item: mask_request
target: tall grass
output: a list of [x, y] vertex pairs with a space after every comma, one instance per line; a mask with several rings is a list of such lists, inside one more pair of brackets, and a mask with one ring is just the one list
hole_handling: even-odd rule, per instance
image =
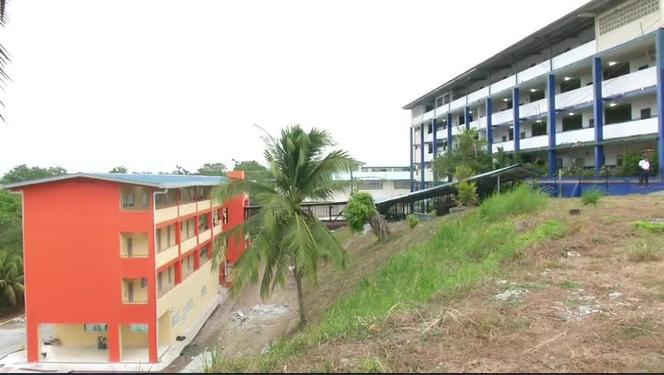
[[368, 327], [372, 324], [381, 324], [391, 311], [427, 302], [433, 295], [450, 294], [468, 288], [484, 277], [498, 272], [502, 262], [512, 257], [521, 249], [529, 246], [545, 238], [561, 235], [564, 229], [560, 222], [550, 221], [539, 225], [532, 232], [516, 233], [513, 216], [545, 208], [548, 199], [545, 195], [526, 186], [520, 186], [512, 191], [490, 198], [481, 205], [479, 210], [454, 221], [447, 222], [429, 242], [415, 247], [391, 257], [387, 263], [375, 273], [362, 279], [355, 291], [340, 300], [329, 309], [318, 326], [312, 326], [293, 338], [283, 340], [257, 362], [259, 370], [271, 370], [280, 361], [313, 345], [340, 338], [368, 334]]
[[604, 195], [602, 191], [597, 188], [594, 187], [592, 188], [584, 191], [581, 198], [584, 205], [596, 205], [598, 202], [603, 196]]

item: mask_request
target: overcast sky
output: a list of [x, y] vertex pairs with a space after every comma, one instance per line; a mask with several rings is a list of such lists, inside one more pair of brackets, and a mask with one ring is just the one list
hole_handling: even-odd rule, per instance
[[409, 114], [400, 107], [583, 4], [585, 0], [426, 1], [422, 0], [239, 1], [113, 0], [13, 0], [8, 4], [9, 24], [0, 31], [0, 41], [11, 54], [12, 62], [8, 69], [13, 80], [1, 94], [6, 104], [7, 125], [0, 124], [0, 174], [19, 164], [66, 167], [69, 171], [105, 172], [119, 164], [133, 171], [174, 171], [176, 163], [192, 171], [205, 162], [223, 162], [232, 168], [232, 159], [263, 161], [260, 131], [251, 124], [259, 124], [275, 135], [285, 125], [298, 123], [307, 128], [314, 126], [329, 130], [338, 143], [354, 157], [369, 164], [407, 165]]

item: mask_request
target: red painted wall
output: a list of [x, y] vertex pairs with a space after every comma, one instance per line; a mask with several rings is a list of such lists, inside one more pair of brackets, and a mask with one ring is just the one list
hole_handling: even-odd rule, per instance
[[[120, 232], [143, 232], [148, 234], [150, 250], [154, 244], [153, 217], [152, 211], [123, 211], [120, 207], [121, 200], [120, 185], [116, 183], [80, 178], [24, 187], [24, 235], [27, 335], [28, 361], [39, 361], [38, 323], [108, 323], [109, 360], [120, 361], [118, 337], [120, 324], [145, 323], [149, 326], [150, 362], [156, 362], [156, 303], [154, 255], [151, 250], [148, 258], [124, 259], [120, 257]], [[122, 305], [122, 278], [146, 277], [148, 281], [148, 304], [138, 305]]]
[[[229, 217], [228, 223], [225, 225], [224, 230], [229, 230], [236, 226], [244, 221], [244, 208], [247, 204], [247, 198], [243, 196], [239, 196], [231, 199], [223, 206], [228, 209]], [[245, 249], [245, 243], [244, 239], [238, 239], [230, 238], [226, 254], [226, 259], [232, 264], [236, 262], [244, 251]], [[244, 171], [232, 171], [228, 173], [228, 177], [232, 179], [245, 179], [245, 175]]]

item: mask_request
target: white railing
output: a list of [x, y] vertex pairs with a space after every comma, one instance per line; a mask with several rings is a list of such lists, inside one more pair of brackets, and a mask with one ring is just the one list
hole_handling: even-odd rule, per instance
[[485, 117], [480, 117], [479, 121], [479, 125], [478, 127], [479, 129], [483, 129], [486, 128], [487, 122], [487, 118]]
[[495, 94], [499, 92], [510, 88], [515, 86], [516, 84], [516, 75], [513, 75], [506, 78], [491, 85], [491, 94]]
[[485, 87], [475, 91], [468, 95], [468, 101], [469, 103], [485, 98], [489, 96], [489, 87]]
[[156, 260], [155, 258], [156, 267], [158, 268], [174, 259], [178, 257], [179, 253], [178, 252], [178, 246], [176, 245], [161, 251], [160, 252], [156, 254]]
[[657, 82], [656, 67], [652, 67], [646, 69], [611, 79], [603, 81], [602, 94], [605, 97], [609, 97], [616, 96], [635, 91], [641, 90], [647, 88], [656, 86]]
[[479, 120], [475, 120], [470, 122], [470, 128], [473, 129], [479, 129], [480, 125], [480, 121]]
[[512, 109], [508, 109], [500, 112], [494, 113], [492, 116], [492, 123], [493, 125], [497, 125], [507, 123], [512, 121], [513, 119], [513, 111]]
[[435, 108], [435, 117], [438, 118], [447, 113], [448, 111], [449, 113], [449, 103], [448, 103]]
[[570, 91], [556, 95], [555, 101], [556, 109], [563, 109], [579, 105], [593, 102], [593, 87], [592, 85], [586, 86]]
[[430, 122], [434, 117], [434, 109], [423, 114], [422, 121], [426, 122]]
[[514, 151], [514, 141], [505, 141], [507, 142], [502, 142], [494, 143], [493, 146], [493, 152], [498, 152], [498, 149], [501, 148], [506, 152], [510, 152]]
[[432, 142], [433, 138], [433, 132], [431, 133], [425, 133], [425, 134], [424, 138], [425, 142]]
[[547, 60], [527, 69], [517, 73], [517, 80], [519, 84], [530, 80], [537, 77], [550, 71], [550, 62], [551, 61]]
[[198, 211], [205, 210], [209, 210], [211, 206], [211, 200], [202, 200], [197, 202], [197, 207]]
[[543, 136], [538, 136], [526, 138], [520, 140], [520, 148], [523, 150], [528, 149], [532, 149], [548, 147], [548, 135], [541, 135]]
[[450, 110], [452, 110], [463, 107], [467, 104], [467, 97], [463, 96], [465, 97], [459, 98], [451, 102], [450, 106]]
[[442, 127], [439, 127], [437, 130], [436, 137], [438, 140], [443, 139], [447, 139], [447, 129], [442, 129]]
[[179, 206], [175, 205], [174, 206], [163, 208], [157, 209], [155, 212], [155, 223], [159, 223], [177, 218], [178, 216], [178, 207]]
[[588, 142], [594, 140], [594, 128], [586, 128], [582, 129], [576, 130], [556, 133], [556, 145], [571, 144], [581, 142]]
[[197, 209], [196, 202], [191, 202], [193, 203], [181, 204], [180, 203], [179, 210], [179, 216], [183, 216], [195, 213]]
[[210, 229], [206, 229], [199, 233], [198, 238], [198, 243], [201, 244], [211, 238], [211, 233]]
[[413, 116], [411, 120], [411, 124], [414, 125], [418, 125], [422, 123], [423, 122], [422, 117], [423, 119], [423, 114], [420, 115], [414, 116]]
[[552, 59], [552, 65], [554, 70], [591, 56], [597, 52], [596, 40], [593, 40], [589, 42], [573, 49], [567, 52], [557, 56]]
[[197, 238], [198, 237], [194, 236], [186, 240], [182, 241], [181, 246], [181, 252], [184, 253], [196, 247], [197, 245]]
[[538, 100], [534, 102], [528, 103], [521, 106], [519, 112], [520, 117], [526, 117], [537, 116], [548, 112], [548, 105], [546, 97], [545, 99]]
[[648, 119], [631, 121], [621, 123], [608, 125], [604, 125], [603, 132], [604, 139], [612, 139], [633, 136], [651, 134], [658, 134], [658, 121], [657, 117]]

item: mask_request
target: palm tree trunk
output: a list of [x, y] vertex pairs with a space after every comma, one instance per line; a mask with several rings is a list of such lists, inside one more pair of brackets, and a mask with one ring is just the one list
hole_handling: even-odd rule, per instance
[[301, 274], [299, 274], [295, 258], [293, 258], [293, 273], [296, 281], [298, 297], [299, 312], [300, 320], [300, 325], [303, 326], [306, 324], [306, 321], [304, 309], [304, 299], [302, 285], [302, 278]]

